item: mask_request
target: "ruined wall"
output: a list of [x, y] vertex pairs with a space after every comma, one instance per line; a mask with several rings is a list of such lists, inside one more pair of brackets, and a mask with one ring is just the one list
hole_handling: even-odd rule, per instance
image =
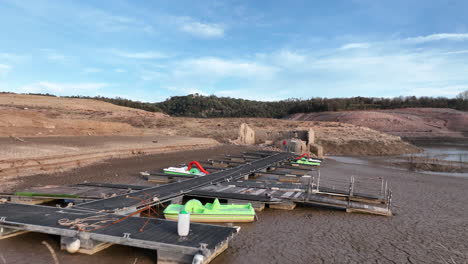
[[244, 123], [240, 125], [239, 133], [239, 137], [237, 141], [238, 143], [251, 145], [256, 144], [265, 144], [274, 145], [284, 151], [293, 152], [300, 154], [307, 152], [310, 152], [314, 155], [320, 158], [323, 157], [323, 147], [315, 143], [315, 131], [311, 128], [304, 130], [295, 130], [277, 131], [261, 129], [253, 129]]
[[257, 144], [261, 144], [269, 141], [274, 142], [285, 139], [294, 139], [292, 138], [303, 140], [307, 142], [308, 142], [308, 131], [304, 130], [279, 131], [263, 130], [255, 130], [255, 143]]
[[246, 124], [244, 123], [242, 123], [239, 130], [239, 143], [244, 144], [252, 145], [256, 143], [255, 142], [256, 135], [255, 131]]

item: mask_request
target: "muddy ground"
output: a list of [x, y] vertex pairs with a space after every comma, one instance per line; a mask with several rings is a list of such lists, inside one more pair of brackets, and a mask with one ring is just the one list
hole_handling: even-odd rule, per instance
[[[227, 250], [212, 262], [216, 263], [468, 263], [468, 212], [466, 205], [468, 198], [468, 178], [420, 174], [392, 168], [383, 168], [373, 164], [349, 164], [327, 159], [321, 170], [322, 177], [333, 176], [348, 177], [352, 175], [370, 177], [382, 176], [387, 178], [393, 191], [393, 217], [387, 217], [362, 214], [348, 214], [342, 211], [313, 207], [298, 207], [292, 211], [287, 211], [268, 209], [258, 214], [259, 222], [241, 225], [241, 231], [234, 239]], [[234, 146], [223, 146], [203, 151], [193, 151], [114, 160], [60, 174], [44, 175], [23, 178], [16, 189], [37, 185], [75, 183], [85, 181], [94, 181], [120, 183], [145, 184], [145, 180], [136, 175], [139, 171], [165, 167], [195, 159], [204, 159], [227, 153], [239, 152], [243, 148]], [[120, 246], [114, 246], [92, 256], [80, 255], [72, 255], [59, 250], [59, 239], [55, 236], [36, 234], [27, 234], [0, 241], [0, 263], [53, 263], [50, 254], [41, 242], [45, 240], [53, 246], [61, 263], [114, 263], [154, 263], [154, 253], [150, 251]]]
[[[205, 148], [218, 145], [219, 143], [212, 139], [175, 136], [154, 135], [148, 136], [96, 136], [40, 137], [25, 137], [20, 139], [9, 137], [0, 137], [0, 178], [17, 179], [22, 176], [32, 175], [42, 173], [62, 172], [66, 170], [86, 166], [106, 159], [136, 156], [145, 154], [164, 153], [179, 151]], [[4, 186], [0, 186], [0, 193]]]

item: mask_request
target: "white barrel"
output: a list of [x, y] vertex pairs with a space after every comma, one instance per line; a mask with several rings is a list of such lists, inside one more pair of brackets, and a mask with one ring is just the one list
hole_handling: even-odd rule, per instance
[[72, 254], [78, 252], [78, 251], [80, 248], [81, 244], [79, 239], [75, 238], [68, 238], [65, 243], [65, 247], [68, 252]]
[[183, 210], [184, 211], [179, 212], [178, 217], [178, 235], [181, 236], [186, 236], [189, 234], [190, 228], [190, 214]]
[[194, 257], [192, 261], [192, 264], [202, 264], [204, 261], [204, 256], [201, 254], [197, 253]]

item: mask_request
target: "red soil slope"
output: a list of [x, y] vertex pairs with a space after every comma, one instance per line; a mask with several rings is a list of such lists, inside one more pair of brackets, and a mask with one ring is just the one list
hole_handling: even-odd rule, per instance
[[287, 118], [291, 120], [308, 121], [327, 121], [348, 123], [371, 128], [383, 132], [404, 137], [462, 137], [468, 133], [468, 112], [459, 111], [445, 108], [405, 108], [401, 109], [364, 111], [349, 111], [333, 112], [311, 113], [301, 113], [292, 115]]

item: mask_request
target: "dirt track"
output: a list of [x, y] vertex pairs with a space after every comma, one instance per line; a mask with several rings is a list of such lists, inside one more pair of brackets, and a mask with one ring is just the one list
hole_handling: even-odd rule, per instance
[[[359, 214], [348, 214], [344, 212], [314, 207], [299, 207], [292, 211], [285, 211], [268, 209], [258, 214], [260, 221], [250, 224], [243, 224], [240, 234], [234, 238], [228, 250], [214, 260], [214, 264], [223, 263], [452, 263], [451, 256], [456, 263], [468, 263], [468, 210], [465, 209], [468, 198], [468, 179], [413, 173], [396, 169], [380, 167], [371, 163], [367, 165], [348, 164], [327, 160], [321, 170], [323, 178], [328, 175], [347, 177], [351, 175], [373, 177], [382, 176], [388, 178], [394, 195], [393, 217], [387, 217]], [[195, 159], [201, 160], [223, 154], [239, 152], [243, 148], [232, 146], [223, 146], [201, 151], [191, 151], [115, 160], [74, 170], [66, 173], [25, 177], [16, 188], [28, 187], [40, 184], [59, 184], [92, 181], [141, 184], [146, 182], [135, 174], [140, 171], [164, 167]], [[93, 256], [77, 255], [73, 256], [58, 250], [59, 242], [55, 236], [27, 234], [17, 237], [0, 241], [0, 253], [8, 263], [49, 263], [51, 259], [50, 254], [40, 242], [46, 239], [55, 249], [61, 263], [76, 264], [80, 263], [129, 264], [138, 258], [137, 263], [153, 263], [154, 253], [149, 251], [119, 246], [113, 246]]]

